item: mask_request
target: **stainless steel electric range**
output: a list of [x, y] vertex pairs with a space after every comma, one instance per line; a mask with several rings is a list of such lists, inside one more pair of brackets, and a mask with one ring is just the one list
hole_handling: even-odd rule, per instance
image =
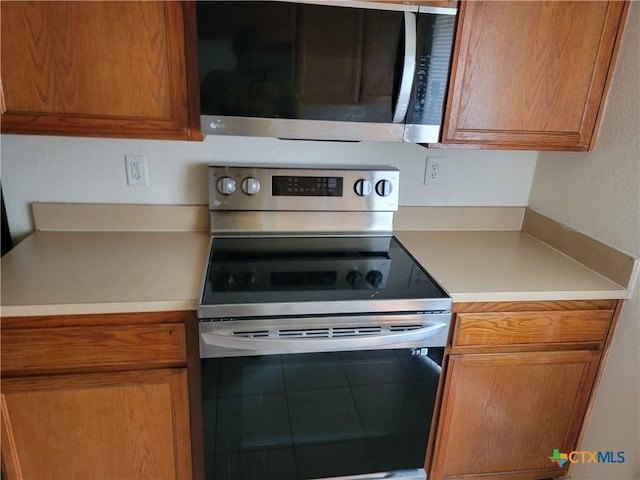
[[451, 298], [392, 235], [393, 215], [398, 207], [399, 173], [395, 168], [209, 166], [211, 245], [198, 308], [204, 415], [204, 439], [207, 477], [216, 479], [295, 480], [352, 478], [365, 479], [392, 478], [425, 479], [424, 460], [443, 353], [449, 330]]

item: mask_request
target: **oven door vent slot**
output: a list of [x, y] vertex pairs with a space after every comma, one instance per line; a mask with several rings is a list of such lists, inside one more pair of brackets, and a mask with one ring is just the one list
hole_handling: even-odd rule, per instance
[[283, 338], [303, 338], [308, 337], [319, 338], [317, 337], [326, 338], [331, 338], [331, 328], [311, 328], [309, 329], [282, 329], [277, 331], [277, 336]]
[[269, 337], [269, 332], [268, 330], [265, 330], [261, 331], [235, 331], [233, 332], [233, 336], [241, 337], [246, 338], [262, 338]]
[[277, 336], [281, 338], [316, 338], [320, 337], [325, 338], [352, 337], [374, 335], [384, 333], [383, 327], [376, 325], [371, 326], [343, 327], [312, 328], [310, 329], [282, 329], [277, 332]]
[[403, 332], [415, 330], [422, 328], [424, 328], [423, 325], [418, 324], [414, 324], [412, 325], [393, 325], [389, 327], [389, 331], [392, 332]]
[[333, 328], [333, 337], [354, 336], [359, 336], [375, 334], [379, 334], [383, 332], [382, 327], [378, 326], [364, 326], [362, 327], [341, 327]]

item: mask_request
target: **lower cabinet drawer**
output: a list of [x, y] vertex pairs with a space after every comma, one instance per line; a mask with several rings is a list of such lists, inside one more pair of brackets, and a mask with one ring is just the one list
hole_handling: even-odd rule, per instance
[[529, 312], [494, 312], [472, 313], [458, 313], [456, 319], [456, 326], [453, 339], [453, 346], [484, 346], [557, 343], [602, 343], [606, 337], [613, 315], [613, 310], [595, 310], [593, 311]]
[[57, 327], [20, 329], [7, 329], [2, 332], [2, 340], [1, 371], [2, 375], [17, 375], [98, 370], [113, 370], [113, 368], [137, 368], [165, 366], [176, 366], [186, 364], [185, 324], [168, 324]]

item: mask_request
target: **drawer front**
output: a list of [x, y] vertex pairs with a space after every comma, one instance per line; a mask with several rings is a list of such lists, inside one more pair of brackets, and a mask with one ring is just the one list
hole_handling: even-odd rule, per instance
[[15, 375], [86, 371], [102, 371], [123, 368], [138, 368], [186, 365], [186, 353], [185, 328], [183, 324], [170, 324], [97, 326], [77, 327], [63, 327], [28, 329], [9, 329], [2, 332], [2, 340], [1, 371], [3, 375]]
[[480, 346], [561, 343], [602, 343], [606, 337], [613, 315], [613, 310], [593, 311], [531, 312], [458, 313], [453, 341], [453, 346]]

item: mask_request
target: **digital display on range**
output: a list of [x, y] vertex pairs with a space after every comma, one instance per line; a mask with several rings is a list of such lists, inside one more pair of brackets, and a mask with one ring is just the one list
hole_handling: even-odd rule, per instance
[[343, 196], [343, 177], [291, 176], [272, 176], [272, 192], [273, 196], [316, 196], [320, 197], [324, 196], [339, 197]]

